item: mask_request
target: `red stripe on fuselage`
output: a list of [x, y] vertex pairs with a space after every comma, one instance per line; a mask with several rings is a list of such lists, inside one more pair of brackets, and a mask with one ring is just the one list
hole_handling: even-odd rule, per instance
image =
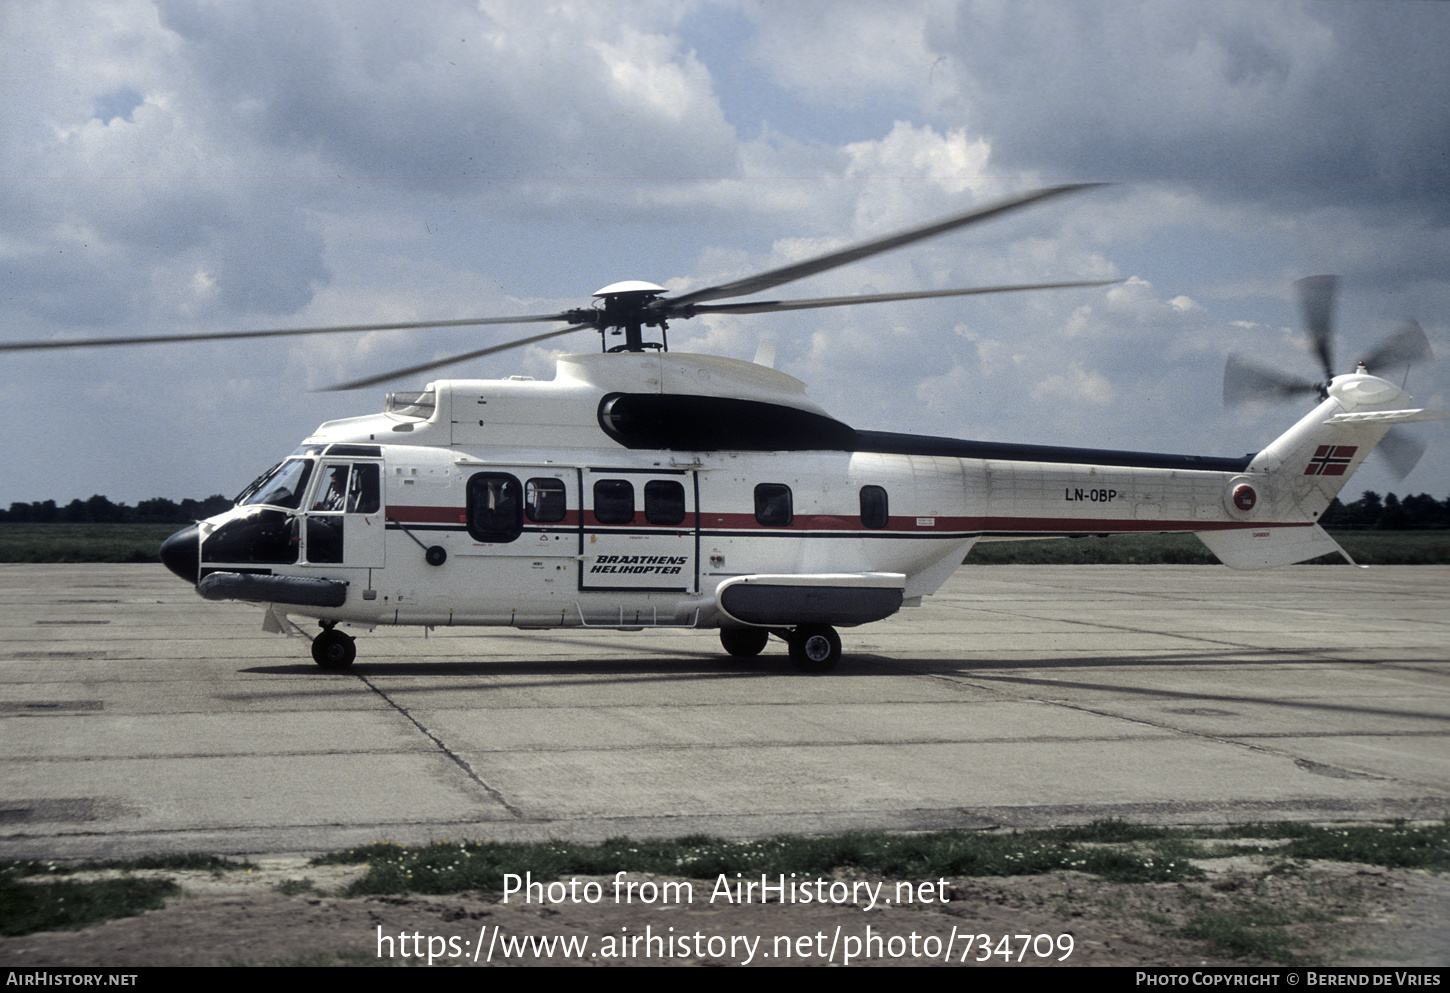
[[[796, 515], [789, 526], [762, 526], [751, 513], [700, 513], [699, 520], [701, 530], [797, 534], [821, 533], [905, 536], [909, 535], [1014, 534], [1079, 534], [1177, 532], [1234, 529], [1248, 526], [1242, 522], [1079, 518], [893, 515], [884, 529], [863, 528], [858, 519], [836, 515]], [[462, 507], [394, 506], [388, 509], [387, 517], [402, 524], [466, 524], [466, 510]], [[585, 512], [586, 526], [590, 531], [611, 529], [676, 531], [693, 531], [692, 514], [678, 525], [650, 525], [639, 511], [631, 523], [601, 525], [590, 512]], [[578, 529], [580, 511], [569, 510], [562, 521], [543, 524], [525, 521], [525, 526]], [[1253, 527], [1311, 527], [1313, 522], [1261, 522]]]
[[[795, 532], [848, 532], [865, 536], [876, 535], [1015, 533], [1076, 534], [1124, 533], [1173, 531], [1178, 532], [1244, 528], [1243, 522], [1078, 518], [957, 516], [916, 517], [891, 516], [887, 528], [873, 529], [861, 527], [859, 520], [831, 515], [796, 515], [791, 524], [784, 526], [763, 526], [751, 514], [701, 514], [701, 528], [708, 531]], [[1253, 527], [1283, 527], [1312, 526], [1313, 522], [1303, 523], [1260, 522]]]

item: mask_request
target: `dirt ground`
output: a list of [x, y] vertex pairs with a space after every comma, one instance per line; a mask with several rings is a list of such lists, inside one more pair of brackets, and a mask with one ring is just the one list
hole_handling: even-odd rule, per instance
[[[956, 879], [925, 887], [913, 880], [917, 903], [891, 902], [896, 883], [885, 881], [875, 907], [803, 900], [804, 882], [794, 902], [727, 902], [710, 881], [693, 880], [693, 902], [655, 877], [634, 876], [636, 902], [615, 901], [613, 877], [577, 877], [573, 903], [559, 887], [562, 902], [540, 903], [482, 893], [345, 898], [335, 894], [362, 871], [357, 867], [314, 867], [299, 859], [263, 859], [250, 872], [164, 872], [184, 889], [161, 910], [76, 931], [50, 932], [0, 940], [0, 963], [9, 966], [134, 966], [276, 964], [508, 965], [958, 964], [1090, 966], [1300, 964], [1373, 966], [1450, 965], [1450, 876], [1323, 862], [1291, 873], [1272, 872], [1252, 858], [1213, 861], [1205, 879], [1169, 884], [1116, 884], [1072, 873], [1030, 877]], [[842, 895], [853, 881], [862, 900], [879, 879], [809, 881], [817, 895]], [[588, 882], [599, 883], [596, 903], [584, 902]]]

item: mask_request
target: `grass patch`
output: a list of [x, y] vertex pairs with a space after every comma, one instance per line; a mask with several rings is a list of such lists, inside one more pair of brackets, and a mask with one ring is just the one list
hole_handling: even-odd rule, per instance
[[1052, 829], [1036, 833], [1056, 840], [1074, 842], [1087, 842], [1103, 844], [1177, 839], [1188, 836], [1187, 830], [1140, 824], [1113, 818], [1093, 822], [1086, 825]]
[[1354, 828], [1322, 831], [1294, 838], [1282, 850], [1285, 855], [1298, 859], [1356, 862], [1393, 868], [1416, 868], [1442, 872], [1450, 869], [1450, 824], [1431, 827]]
[[1208, 910], [1197, 913], [1178, 931], [1179, 936], [1205, 942], [1214, 952], [1237, 958], [1265, 959], [1287, 965], [1298, 961], [1293, 950], [1305, 947], [1306, 942], [1282, 930], [1283, 925], [1298, 922], [1281, 913], [1255, 910], [1227, 911]]
[[0, 874], [16, 878], [39, 876], [53, 877], [86, 872], [119, 871], [124, 872], [154, 870], [228, 872], [255, 868], [254, 864], [245, 860], [234, 860], [212, 855], [197, 853], [183, 853], [140, 857], [128, 859], [113, 859], [66, 862], [23, 860], [0, 862]]
[[1362, 825], [1325, 827], [1298, 823], [1250, 824], [1201, 833], [1201, 837], [1282, 840], [1280, 845], [1238, 847], [1235, 851], [1246, 854], [1275, 854], [1289, 860], [1354, 862], [1400, 869], [1415, 868], [1441, 872], [1450, 870], [1450, 821], [1438, 825], [1411, 826], [1400, 823], [1388, 826]]
[[[1310, 872], [1314, 861], [1347, 861], [1395, 868], [1450, 872], [1450, 821], [1432, 825], [1361, 825], [1325, 827], [1299, 823], [1250, 824], [1221, 828], [1172, 828], [1105, 820], [1082, 826], [1004, 833], [957, 830], [908, 835], [863, 831], [823, 837], [783, 836], [744, 842], [696, 835], [670, 840], [610, 839], [600, 844], [461, 842], [412, 847], [381, 843], [319, 856], [312, 865], [365, 865], [365, 873], [341, 895], [445, 894], [467, 891], [502, 892], [505, 874], [531, 874], [532, 881], [544, 884], [573, 875], [608, 877], [620, 872], [693, 880], [697, 900], [712, 892], [721, 874], [729, 884], [785, 874], [787, 879], [875, 877], [926, 884], [941, 878], [1021, 876], [1077, 871], [1113, 883], [1184, 883], [1205, 876], [1192, 860], [1242, 854], [1269, 855], [1275, 862], [1254, 881], [1236, 873], [1214, 881], [1114, 894], [1137, 893], [1152, 901], [1176, 900], [1172, 926], [1166, 905], [1144, 905], [1133, 914], [1164, 926], [1166, 934], [1202, 942], [1220, 955], [1284, 963], [1295, 961], [1305, 928], [1329, 920], [1318, 910], [1285, 907], [1276, 879]], [[252, 868], [250, 863], [196, 854], [73, 863], [26, 861], [0, 863], [0, 934], [17, 935], [45, 929], [73, 928], [158, 907], [178, 889], [172, 880], [129, 876], [91, 882], [64, 878], [76, 872], [207, 871], [216, 873]], [[274, 884], [277, 891], [289, 896], [316, 891], [305, 876]], [[1062, 898], [1064, 916], [1072, 914], [1071, 895]]]
[[97, 880], [75, 880], [64, 878], [78, 873], [201, 870], [216, 873], [253, 868], [252, 863], [193, 853], [64, 863], [34, 860], [0, 861], [0, 935], [17, 936], [43, 930], [73, 929], [162, 907], [167, 897], [181, 893], [178, 885], [169, 878], [124, 876]]
[[965, 831], [948, 831], [909, 836], [859, 832], [827, 837], [785, 836], [742, 843], [700, 836], [668, 841], [634, 841], [623, 837], [592, 845], [557, 842], [538, 844], [475, 842], [440, 844], [413, 848], [384, 843], [323, 857], [318, 864], [367, 864], [368, 872], [349, 887], [349, 895], [414, 892], [441, 894], [467, 890], [502, 891], [505, 874], [532, 873], [532, 880], [545, 882], [567, 875], [611, 875], [620, 871], [707, 880], [769, 876], [879, 875], [890, 878], [927, 880], [951, 876], [1016, 876], [1075, 870], [1119, 882], [1168, 882], [1201, 875], [1187, 859], [1157, 852], [1071, 844], [1044, 832], [1004, 835]]
[[[672, 840], [611, 839], [599, 844], [462, 842], [413, 847], [381, 843], [322, 856], [314, 864], [365, 864], [368, 871], [348, 888], [347, 895], [503, 891], [505, 874], [531, 874], [532, 880], [546, 883], [566, 875], [609, 876], [619, 871], [713, 881], [723, 873], [732, 882], [735, 877], [865, 875], [921, 880], [949, 877], [1033, 875], [1072, 870], [1123, 883], [1174, 882], [1202, 876], [1192, 861], [1238, 854], [1272, 854], [1289, 866], [1314, 860], [1354, 861], [1394, 868], [1450, 869], [1450, 824], [1425, 827], [1393, 826], [1320, 827], [1302, 824], [1252, 824], [1220, 829], [1162, 828], [1108, 819], [1085, 826], [1004, 834], [952, 830], [911, 836], [864, 831], [825, 837], [784, 836], [747, 842], [695, 836]], [[1211, 844], [1238, 838], [1286, 843], [1238, 846]]]
[[46, 930], [74, 929], [116, 918], [131, 916], [162, 907], [166, 898], [181, 892], [171, 879], [126, 877], [88, 882], [59, 880], [41, 883], [23, 882], [7, 873], [0, 874], [0, 935], [15, 936]]

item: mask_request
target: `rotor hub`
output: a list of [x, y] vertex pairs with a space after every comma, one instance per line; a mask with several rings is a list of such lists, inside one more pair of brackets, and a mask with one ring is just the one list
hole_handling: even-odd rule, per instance
[[[657, 309], [652, 306], [667, 289], [647, 281], [631, 280], [610, 284], [596, 291], [593, 296], [602, 300], [602, 305], [579, 313], [586, 316], [580, 323], [592, 323], [603, 337], [606, 351], [643, 351], [647, 349], [668, 350], [663, 332], [667, 331], [668, 325]], [[643, 327], [660, 327], [662, 332], [660, 342], [647, 342], [643, 340]], [[607, 335], [624, 335], [624, 344], [608, 347]]]

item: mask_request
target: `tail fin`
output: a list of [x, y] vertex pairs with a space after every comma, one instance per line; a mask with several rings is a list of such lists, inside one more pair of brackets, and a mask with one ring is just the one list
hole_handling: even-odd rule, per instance
[[1386, 380], [1362, 373], [1337, 377], [1328, 388], [1328, 398], [1255, 457], [1244, 476], [1231, 482], [1231, 489], [1248, 488], [1243, 528], [1195, 532], [1221, 561], [1236, 569], [1258, 569], [1297, 562], [1336, 552], [1353, 561], [1316, 522], [1393, 424], [1450, 416], [1436, 412], [1410, 408], [1410, 396]]

